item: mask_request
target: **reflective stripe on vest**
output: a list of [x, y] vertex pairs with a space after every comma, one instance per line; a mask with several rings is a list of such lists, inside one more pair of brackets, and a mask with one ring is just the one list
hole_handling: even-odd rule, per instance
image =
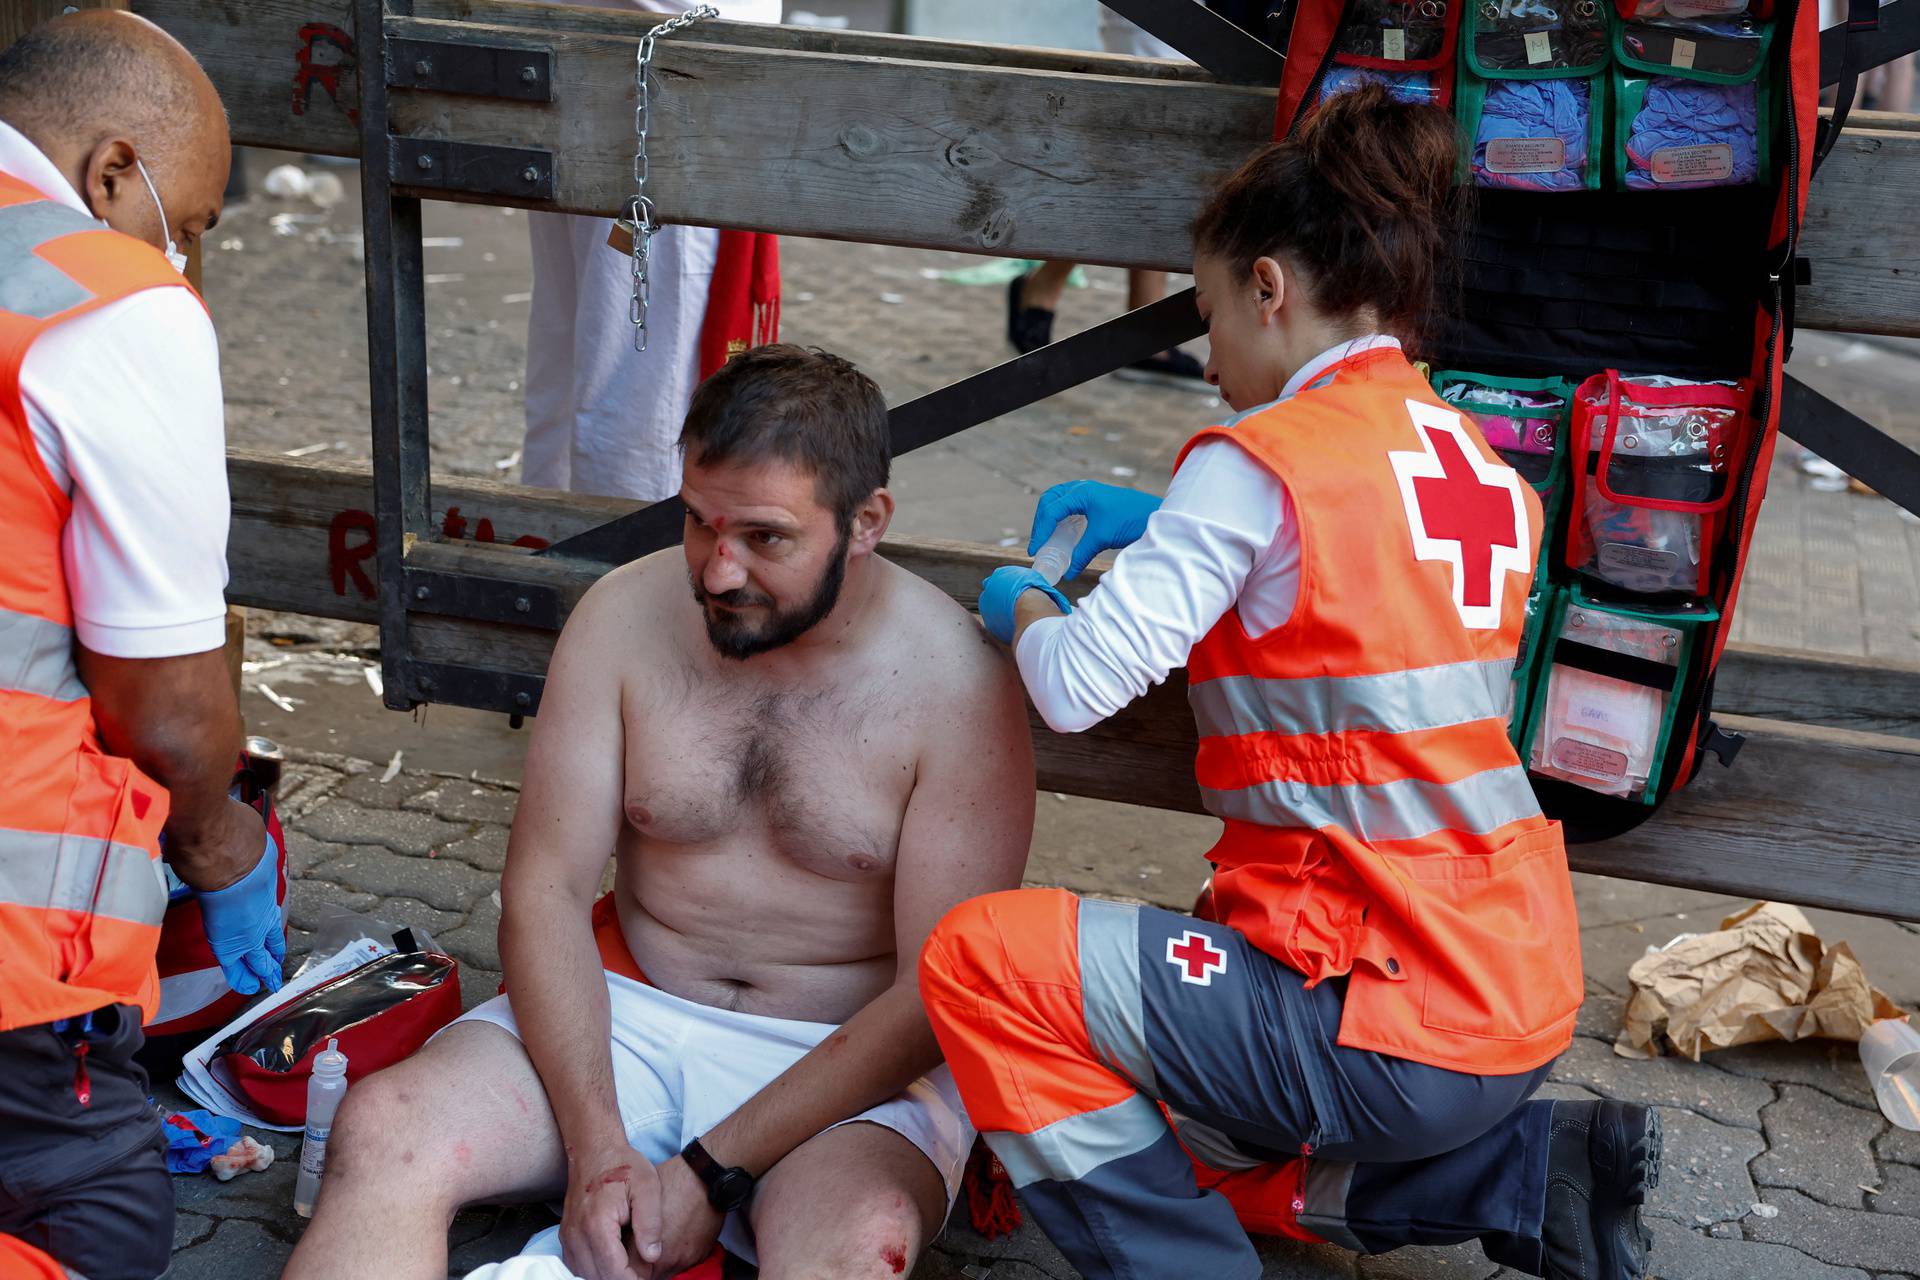
[[1538, 802], [1522, 766], [1483, 770], [1450, 784], [1408, 778], [1385, 783], [1320, 786], [1287, 780], [1271, 781], [1231, 790], [1200, 789], [1203, 804], [1214, 816], [1275, 827], [1342, 828], [1368, 843], [1418, 839], [1447, 829], [1481, 835], [1540, 813]]
[[0, 691], [27, 693], [62, 702], [75, 702], [89, 695], [79, 677], [73, 655], [73, 632], [67, 627], [44, 618], [0, 608]]
[[100, 224], [90, 217], [52, 201], [45, 200], [0, 207], [0, 261], [11, 265], [0, 277], [0, 310], [35, 319], [46, 319], [90, 299], [90, 291], [55, 266], [36, 257], [34, 252], [48, 241], [81, 231], [99, 228]]
[[0, 902], [39, 909], [76, 912], [158, 927], [164, 915], [168, 896], [160, 864], [148, 849], [94, 837], [31, 831], [0, 827]]
[[1330, 734], [1350, 731], [1411, 732], [1449, 727], [1483, 719], [1503, 718], [1514, 663], [1508, 660], [1460, 663], [1360, 676], [1277, 679], [1234, 675], [1190, 684], [1189, 698], [1201, 737], [1225, 737], [1257, 733], [1296, 734]]

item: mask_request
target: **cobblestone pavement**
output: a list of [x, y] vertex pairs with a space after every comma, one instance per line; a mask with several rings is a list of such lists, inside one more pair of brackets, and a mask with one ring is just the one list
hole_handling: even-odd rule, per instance
[[[1675, 1280], [1860, 1280], [1920, 1273], [1920, 1135], [1891, 1128], [1876, 1111], [1850, 1046], [1754, 1046], [1714, 1054], [1698, 1065], [1671, 1058], [1635, 1063], [1612, 1054], [1627, 966], [1644, 948], [1684, 931], [1711, 928], [1741, 901], [1585, 876], [1577, 878], [1589, 992], [1574, 1045], [1558, 1064], [1547, 1092], [1556, 1097], [1610, 1097], [1659, 1105], [1667, 1125], [1666, 1170], [1652, 1205], [1657, 1275]], [[499, 981], [497, 886], [517, 790], [511, 778], [405, 770], [383, 784], [384, 763], [296, 749], [279, 795], [291, 862], [291, 952], [302, 955], [322, 912], [335, 905], [427, 930], [462, 963], [463, 1002], [468, 1008], [494, 993]], [[174, 1280], [275, 1275], [303, 1226], [290, 1208], [297, 1135], [262, 1134], [279, 1156], [272, 1169], [221, 1185], [204, 1176], [175, 1178], [180, 1200]], [[1191, 902], [1196, 873], [1167, 873], [1150, 859], [1190, 864], [1206, 823], [1184, 815], [1154, 815], [1140, 844], [1096, 864], [1075, 841], [1102, 817], [1090, 802], [1062, 800], [1042, 805], [1034, 878], [1174, 906]], [[1313, 1280], [1481, 1280], [1501, 1274], [1472, 1244], [1358, 1259], [1331, 1248], [1267, 1242], [1267, 1276]], [[1037, 1280], [1074, 1274], [1032, 1226], [992, 1243], [956, 1224], [914, 1274], [927, 1280]], [[1874, 980], [1909, 1007], [1920, 1001], [1920, 928], [1813, 911], [1823, 937], [1851, 940]], [[451, 1275], [509, 1254], [553, 1218], [538, 1206], [467, 1211], [454, 1223]], [[170, 1087], [160, 1097], [182, 1106]]]

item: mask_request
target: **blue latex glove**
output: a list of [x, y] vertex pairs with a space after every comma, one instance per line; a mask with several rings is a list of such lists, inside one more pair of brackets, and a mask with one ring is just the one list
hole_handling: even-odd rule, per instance
[[1160, 507], [1162, 499], [1150, 493], [1089, 480], [1076, 480], [1053, 486], [1043, 494], [1036, 508], [1027, 554], [1035, 555], [1064, 516], [1084, 513], [1089, 524], [1075, 546], [1063, 581], [1076, 578], [1092, 558], [1107, 550], [1122, 548], [1137, 540], [1144, 533], [1148, 519]]
[[998, 568], [984, 580], [979, 603], [979, 612], [988, 630], [1004, 644], [1012, 644], [1016, 627], [1015, 605], [1019, 595], [1028, 590], [1038, 590], [1049, 596], [1063, 613], [1071, 613], [1071, 606], [1063, 595], [1030, 567], [1009, 565]]
[[276, 898], [279, 852], [269, 833], [261, 859], [245, 877], [220, 890], [199, 892], [198, 897], [210, 948], [230, 988], [238, 994], [252, 995], [263, 987], [271, 992], [280, 989], [285, 955], [283, 924]]

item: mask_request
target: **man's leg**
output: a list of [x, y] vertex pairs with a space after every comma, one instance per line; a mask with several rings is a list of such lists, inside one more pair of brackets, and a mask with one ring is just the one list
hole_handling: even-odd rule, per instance
[[451, 1026], [412, 1058], [352, 1085], [332, 1132], [317, 1210], [285, 1272], [286, 1280], [379, 1276], [386, 1280], [443, 1280], [447, 1273], [447, 1232], [455, 1211], [467, 1203], [527, 1201], [560, 1196], [565, 1188], [564, 1155], [553, 1115], [535, 1068], [517, 1039], [499, 1026], [472, 1021]]
[[163, 1156], [164, 1142], [157, 1119], [147, 1101], [148, 1079], [132, 1058], [141, 1041], [138, 1009], [114, 1005], [85, 1018], [70, 1019], [64, 1029], [44, 1025], [0, 1033], [0, 1233], [18, 1236], [90, 1280], [150, 1280], [166, 1270], [172, 1246], [174, 1199]]
[[878, 1124], [858, 1122], [830, 1129], [795, 1149], [769, 1172], [757, 1192], [750, 1212], [762, 1280], [892, 1280], [911, 1273], [917, 1257], [942, 1226], [948, 1203], [946, 1184], [927, 1156], [902, 1134]]

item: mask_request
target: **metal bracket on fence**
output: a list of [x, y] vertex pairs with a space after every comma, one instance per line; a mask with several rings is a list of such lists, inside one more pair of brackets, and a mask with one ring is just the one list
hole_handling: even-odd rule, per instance
[[554, 165], [551, 151], [397, 136], [391, 139], [389, 179], [397, 187], [550, 201], [554, 194]]
[[560, 593], [552, 587], [467, 573], [450, 573], [408, 567], [405, 572], [406, 602], [408, 612], [437, 614], [496, 624], [511, 625], [557, 631], [564, 621]]
[[463, 665], [411, 660], [408, 665], [413, 688], [425, 701], [503, 712], [515, 716], [537, 714], [544, 689], [544, 676]]
[[428, 91], [535, 102], [553, 102], [552, 51], [545, 47], [519, 47], [395, 37], [386, 40], [386, 83], [390, 88]]

